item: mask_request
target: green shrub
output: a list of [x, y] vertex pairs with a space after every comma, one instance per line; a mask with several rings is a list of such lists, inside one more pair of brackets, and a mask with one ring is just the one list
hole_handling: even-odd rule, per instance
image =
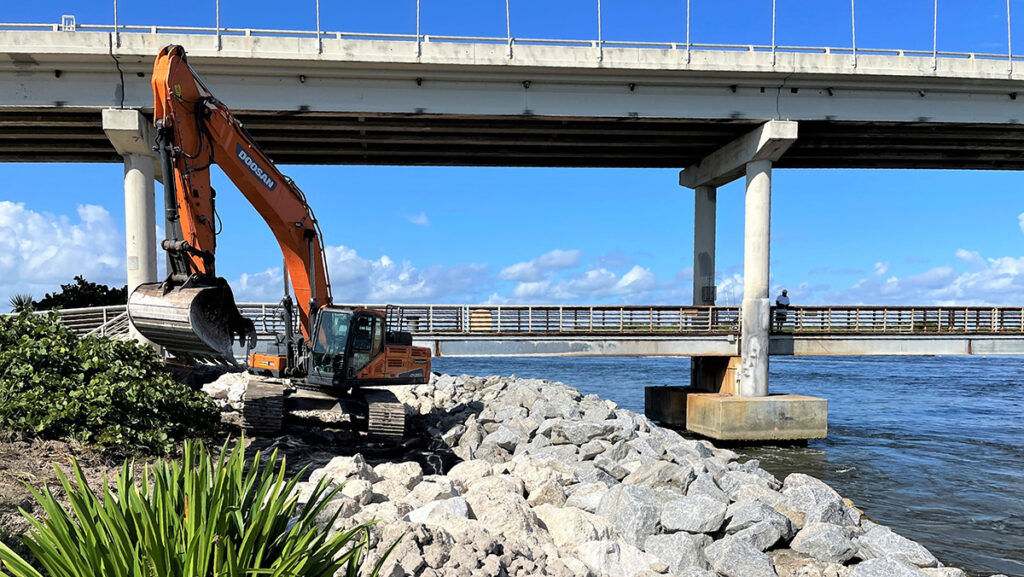
[[74, 283], [62, 284], [59, 292], [48, 293], [33, 306], [37, 310], [69, 309], [99, 306], [122, 305], [127, 303], [127, 286], [116, 288], [87, 281], [81, 276], [75, 276]]
[[[80, 467], [73, 462], [74, 483], [57, 470], [72, 507], [62, 507], [48, 487], [41, 492], [33, 491], [47, 516], [40, 522], [24, 513], [35, 529], [24, 539], [36, 566], [18, 556], [0, 542], [0, 577], [88, 577], [102, 576], [189, 577], [229, 577], [258, 575], [300, 577], [329, 577], [342, 567], [350, 577], [359, 574], [368, 544], [369, 523], [330, 536], [314, 522], [340, 488], [328, 492], [326, 478], [317, 485], [306, 505], [299, 512], [295, 486], [301, 475], [286, 481], [284, 459], [277, 467], [277, 452], [261, 467], [259, 454], [247, 465], [242, 441], [229, 451], [226, 444], [219, 458], [213, 457], [201, 443], [186, 443], [182, 463], [157, 462], [152, 468], [147, 466], [139, 483], [131, 466], [126, 462], [118, 478], [116, 492], [105, 486], [98, 496], [88, 487]], [[384, 554], [370, 574], [375, 575], [397, 541]], [[326, 526], [333, 525], [338, 513], [333, 514]]]
[[210, 434], [219, 422], [217, 409], [206, 395], [174, 380], [152, 349], [137, 344], [97, 337], [79, 338], [59, 323], [56, 315], [35, 315], [24, 313], [0, 318], [0, 428], [37, 438], [75, 440], [120, 454], [165, 454], [183, 439]]

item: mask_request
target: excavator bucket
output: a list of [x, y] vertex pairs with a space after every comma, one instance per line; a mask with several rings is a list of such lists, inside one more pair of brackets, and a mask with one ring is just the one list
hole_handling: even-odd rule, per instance
[[238, 338], [241, 345], [255, 346], [256, 333], [252, 322], [241, 315], [236, 306], [231, 289], [226, 283], [211, 285], [186, 285], [166, 290], [164, 283], [147, 283], [139, 286], [128, 299], [128, 313], [136, 329], [149, 340], [163, 347], [171, 354], [184, 360], [222, 364], [237, 365], [232, 348], [233, 341]]

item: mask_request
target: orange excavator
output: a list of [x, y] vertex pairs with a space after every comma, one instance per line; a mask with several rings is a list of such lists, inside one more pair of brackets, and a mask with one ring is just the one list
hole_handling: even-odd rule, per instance
[[[261, 398], [260, 406], [284, 406], [285, 390], [294, 402], [304, 394], [313, 405], [351, 413], [355, 421], [364, 421], [371, 434], [394, 437], [404, 431], [404, 409], [391, 392], [362, 390], [372, 386], [426, 383], [430, 373], [430, 349], [412, 346], [411, 334], [388, 330], [385, 312], [332, 306], [332, 295], [320, 227], [302, 191], [277, 168], [228, 109], [212, 93], [187, 62], [184, 47], [171, 45], [162, 49], [155, 61], [152, 83], [157, 144], [164, 176], [165, 238], [160, 245], [167, 252], [168, 275], [163, 282], [140, 285], [129, 298], [128, 313], [139, 333], [162, 347], [179, 362], [236, 364], [233, 342], [237, 339], [253, 373], [287, 379], [251, 380], [246, 400]], [[254, 323], [240, 314], [228, 283], [216, 274], [215, 251], [220, 222], [215, 203], [216, 193], [210, 183], [210, 168], [216, 163], [268, 223], [283, 252], [285, 268], [284, 332], [269, 341], [258, 341]], [[287, 287], [291, 277], [301, 335], [294, 332], [293, 303]], [[273, 410], [251, 428], [272, 430]]]

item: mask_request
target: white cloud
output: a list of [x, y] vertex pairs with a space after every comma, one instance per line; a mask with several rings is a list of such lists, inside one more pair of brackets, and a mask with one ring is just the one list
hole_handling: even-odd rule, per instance
[[[375, 260], [363, 258], [353, 249], [343, 246], [326, 246], [325, 251], [335, 303], [395, 303], [476, 302], [478, 291], [489, 288], [488, 266], [479, 264], [466, 264], [450, 266], [436, 265], [420, 270], [407, 261], [397, 262], [386, 254]], [[271, 268], [259, 273], [242, 275], [230, 283], [238, 301], [273, 301], [281, 298], [282, 282], [281, 268]]]
[[878, 275], [862, 278], [847, 289], [835, 291], [815, 291], [807, 295], [809, 303], [848, 304], [909, 305], [916, 304], [926, 306], [956, 305], [961, 306], [969, 305], [1016, 306], [1020, 305], [1020, 296], [1024, 291], [1024, 257], [984, 258], [979, 252], [960, 249], [954, 255], [958, 260], [968, 266], [970, 270], [962, 271], [950, 265], [934, 267], [921, 273], [902, 277], [896, 276], [883, 277]]
[[520, 282], [535, 282], [541, 280], [547, 274], [571, 268], [578, 263], [582, 253], [578, 249], [566, 250], [556, 249], [529, 261], [517, 263], [502, 269], [499, 275], [499, 279]]
[[970, 251], [960, 248], [955, 253], [955, 257], [976, 269], [980, 269], [986, 266], [985, 261], [978, 251]]
[[75, 275], [82, 275], [89, 281], [119, 286], [125, 284], [125, 240], [122, 227], [117, 224], [105, 208], [95, 205], [78, 205], [77, 220], [31, 210], [23, 204], [0, 200], [0, 297], [5, 301], [13, 294], [28, 293], [38, 299], [48, 292], [58, 290], [60, 284], [70, 282]]
[[652, 293], [658, 286], [657, 276], [649, 269], [636, 265], [621, 276], [604, 268], [593, 269], [576, 276], [561, 280], [526, 281], [518, 283], [512, 291], [513, 302], [536, 303], [546, 303], [569, 302], [582, 304], [593, 302], [603, 302], [613, 298], [621, 301], [634, 301], [652, 297]]
[[874, 274], [880, 276], [884, 275], [888, 272], [889, 268], [889, 262], [876, 262], [874, 266]]
[[417, 215], [411, 216], [408, 220], [412, 223], [421, 226], [426, 227], [430, 227], [430, 221], [425, 212], [422, 212]]
[[1023, 233], [1024, 231], [1024, 213], [1021, 213], [1018, 217], [1018, 223], [1020, 228]]

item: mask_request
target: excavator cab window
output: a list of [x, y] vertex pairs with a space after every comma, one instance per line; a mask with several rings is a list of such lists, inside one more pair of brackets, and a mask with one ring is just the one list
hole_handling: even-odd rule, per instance
[[357, 314], [353, 326], [351, 357], [348, 372], [349, 377], [355, 377], [374, 358], [383, 351], [385, 327], [384, 320], [377, 315], [369, 314]]
[[313, 369], [321, 374], [330, 375], [334, 372], [334, 360], [337, 355], [344, 354], [349, 336], [349, 328], [352, 316], [350, 312], [325, 310], [321, 310], [316, 337], [313, 344]]

